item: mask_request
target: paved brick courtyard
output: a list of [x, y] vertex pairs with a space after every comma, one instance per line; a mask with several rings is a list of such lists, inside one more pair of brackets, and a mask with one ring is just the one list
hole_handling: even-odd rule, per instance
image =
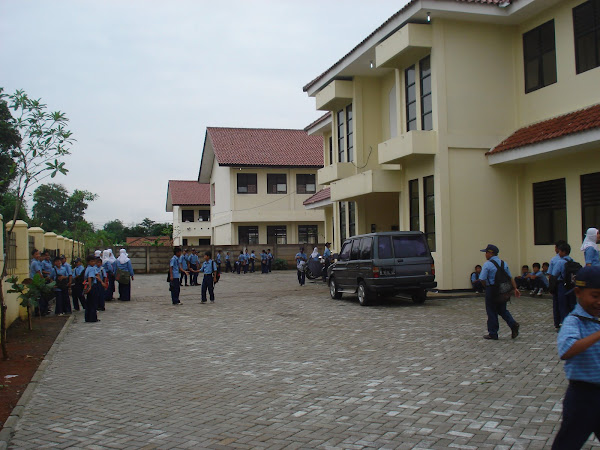
[[550, 300], [526, 298], [514, 301], [510, 309], [522, 326], [519, 338], [511, 341], [509, 328], [503, 323], [499, 342], [484, 341], [485, 317], [483, 299], [430, 300], [423, 306], [395, 299], [370, 308], [359, 307], [356, 299], [345, 295], [341, 301], [331, 300], [323, 283], [298, 287], [294, 272], [268, 274], [224, 275], [216, 288], [217, 304], [199, 305], [200, 288], [182, 288], [182, 307], [171, 306], [164, 275], [135, 277], [132, 303], [108, 303], [100, 323], [86, 324], [78, 313], [20, 421], [11, 444], [14, 448], [54, 447], [107, 448], [432, 448], [494, 449], [548, 448], [558, 427], [565, 384], [562, 367], [556, 355]]

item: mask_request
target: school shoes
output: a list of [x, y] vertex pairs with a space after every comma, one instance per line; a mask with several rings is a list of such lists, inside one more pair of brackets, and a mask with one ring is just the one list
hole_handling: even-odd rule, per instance
[[519, 330], [520, 326], [519, 323], [517, 323], [510, 329], [512, 330], [511, 337], [513, 339], [515, 339], [519, 334]]
[[494, 336], [489, 334], [485, 335], [482, 337], [487, 340], [498, 340], [498, 336]]

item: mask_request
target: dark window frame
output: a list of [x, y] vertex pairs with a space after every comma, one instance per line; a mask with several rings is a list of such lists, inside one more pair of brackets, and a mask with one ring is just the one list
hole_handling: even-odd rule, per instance
[[361, 254], [360, 259], [364, 260], [368, 260], [372, 259], [373, 253], [372, 255], [373, 247], [373, 238], [371, 237], [365, 237], [361, 239], [360, 248]]
[[334, 164], [334, 159], [333, 142], [333, 138], [331, 135], [328, 140], [329, 150], [329, 165]]
[[[296, 194], [312, 194], [316, 193], [316, 174], [296, 174]], [[311, 185], [315, 187], [310, 190], [306, 187]]]
[[210, 221], [210, 210], [199, 210], [198, 213], [198, 222], [200, 222], [200, 218], [202, 217], [203, 218], [202, 222], [206, 222]]
[[356, 202], [348, 202], [348, 220], [350, 238], [351, 237], [356, 235]]
[[[575, 47], [576, 70], [576, 74], [580, 74], [596, 68], [600, 67], [600, 0], [590, 0], [573, 8], [573, 23]], [[594, 60], [591, 65], [582, 67], [583, 63], [581, 57], [582, 49], [581, 47], [584, 43], [586, 39], [591, 37], [591, 50], [593, 54], [591, 58]], [[577, 17], [580, 13], [583, 20], [591, 20], [592, 24], [586, 24], [582, 25], [581, 20]]]
[[318, 244], [319, 236], [318, 229], [318, 225], [298, 225], [298, 244]]
[[[238, 241], [239, 245], [259, 245], [259, 226], [238, 226]], [[244, 237], [244, 239], [241, 238]]]
[[409, 230], [414, 231], [420, 231], [420, 200], [419, 179], [409, 180]]
[[[415, 64], [405, 69], [405, 98], [406, 130], [407, 132], [417, 130], [417, 113], [416, 109], [417, 103], [417, 93], [416, 91], [417, 87], [416, 82], [416, 69]], [[414, 103], [414, 115], [411, 115], [410, 108]], [[410, 88], [414, 88], [414, 94], [410, 96]], [[412, 73], [412, 81], [410, 81], [409, 74]]]
[[[427, 239], [428, 246], [432, 252], [436, 252], [436, 242], [435, 219], [435, 180], [433, 175], [423, 178], [423, 188], [424, 210], [424, 233]], [[431, 199], [431, 202], [428, 200]]]
[[192, 209], [182, 209], [181, 212], [181, 222], [186, 222], [186, 215], [187, 217], [187, 222], [194, 222], [194, 216], [195, 218], [194, 210]]
[[[248, 194], [258, 194], [257, 183], [257, 173], [237, 173], [237, 193], [245, 195]], [[253, 178], [254, 183], [250, 182]], [[239, 189], [244, 189], [245, 187], [245, 191]]]
[[344, 134], [345, 122], [345, 111], [346, 110], [342, 109], [337, 112], [337, 132], [338, 154], [338, 162], [344, 162], [344, 138], [345, 132]]
[[[421, 105], [421, 130], [429, 131], [433, 129], [433, 115], [432, 92], [431, 58], [428, 55], [419, 62], [420, 93]], [[427, 110], [424, 106], [428, 98], [430, 103], [430, 108]], [[425, 85], [427, 80], [429, 80], [429, 90], [425, 91]], [[426, 124], [426, 120], [430, 120], [430, 124]], [[427, 66], [427, 70], [423, 68]]]
[[340, 234], [340, 238], [341, 242], [345, 241], [347, 237], [346, 232], [346, 211], [345, 202], [339, 202], [339, 220]]
[[353, 162], [354, 158], [353, 121], [353, 107], [351, 103], [345, 108], [346, 118], [346, 152], [347, 162]]
[[596, 173], [585, 174], [580, 176], [581, 205], [582, 223], [582, 233], [584, 236], [588, 228], [593, 227], [597, 227], [600, 222], [600, 197], [597, 192], [600, 192], [600, 172], [594, 172]]
[[[277, 194], [281, 195], [283, 194], [287, 194], [287, 174], [267, 174], [267, 194]], [[278, 186], [283, 184], [285, 187], [284, 191], [278, 191]]]
[[275, 225], [273, 226], [267, 226], [267, 245], [280, 245], [287, 244], [287, 225]]
[[[556, 83], [558, 80], [557, 74], [556, 53], [556, 34], [555, 30], [554, 19], [553, 19], [523, 34], [523, 55], [524, 69], [525, 91], [526, 94]], [[537, 77], [538, 83], [534, 85], [530, 85], [528, 67], [530, 63], [537, 64]], [[544, 63], [544, 58], [553, 54], [553, 71], [546, 73]], [[549, 32], [550, 28], [552, 29], [552, 42], [543, 42], [543, 36], [545, 32]], [[528, 41], [532, 41], [535, 49], [532, 53], [529, 49], [533, 46]]]
[[[536, 183], [532, 183], [534, 223], [534, 245], [552, 245], [558, 240], [567, 240], [568, 235], [567, 231], [566, 188], [566, 178], [560, 178]], [[563, 229], [561, 233], [561, 226], [556, 226], [559, 220]]]

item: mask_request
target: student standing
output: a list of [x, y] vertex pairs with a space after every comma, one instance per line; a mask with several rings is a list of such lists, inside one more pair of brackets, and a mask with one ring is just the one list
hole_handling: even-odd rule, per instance
[[567, 261], [574, 261], [570, 256], [571, 248], [568, 243], [563, 243], [558, 248], [559, 252], [558, 254], [560, 258], [554, 265], [551, 274], [556, 280], [557, 302], [560, 321], [559, 324], [562, 324], [564, 320], [574, 307], [576, 303], [574, 293], [568, 291], [565, 285], [566, 274], [565, 265]]
[[297, 275], [300, 286], [305, 286], [305, 267], [307, 260], [307, 256], [304, 252], [304, 247], [300, 247], [299, 251], [295, 256], [297, 267]]
[[127, 254], [125, 249], [121, 249], [119, 257], [116, 260], [114, 265], [115, 273], [118, 282], [119, 300], [124, 301], [130, 301], [131, 297], [131, 283], [134, 279], [134, 273], [130, 259]]
[[255, 265], [256, 255], [254, 250], [252, 250], [250, 256], [249, 255], [250, 268], [250, 272], [253, 273], [255, 272]]
[[48, 251], [44, 251], [42, 255], [41, 267], [42, 271], [42, 275], [46, 278], [50, 278], [50, 274], [52, 270], [52, 266], [53, 266], [51, 261], [49, 252]]
[[194, 286], [198, 285], [197, 278], [198, 280], [198, 274], [199, 270], [200, 260], [195, 249], [191, 249], [191, 254], [189, 258], [190, 272], [191, 272], [190, 279], [190, 285]]
[[79, 303], [85, 310], [85, 298], [83, 294], [84, 285], [83, 287], [85, 268], [80, 258], [76, 258], [74, 262], [75, 266], [73, 270], [72, 294], [72, 298], [73, 306], [74, 310], [79, 311], [80, 309]]
[[560, 259], [559, 252], [559, 248], [561, 245], [567, 243], [563, 240], [558, 240], [555, 244], [555, 256], [550, 260], [549, 265], [548, 271], [549, 289], [553, 297], [553, 317], [554, 325], [557, 332], [560, 328], [561, 320], [561, 315], [559, 310], [558, 299], [558, 294], [557, 283], [556, 279], [553, 275], [555, 265]]
[[244, 264], [245, 259], [243, 250], [242, 252], [241, 250], [240, 253], [238, 257], [238, 261], [236, 262], [237, 268], [237, 274], [240, 274], [241, 272], [242, 267]]
[[100, 280], [98, 293], [97, 304], [97, 310], [101, 311], [105, 311], [105, 307], [106, 293], [108, 285], [108, 278], [103, 266], [101, 257], [96, 257], [96, 261], [97, 271]]
[[97, 257], [93, 256], [87, 256], [87, 267], [84, 274], [84, 277], [88, 285], [88, 292], [86, 301], [85, 318], [85, 322], [95, 322], [99, 321], [97, 317], [97, 297], [99, 294], [99, 290], [100, 284], [99, 284], [97, 268], [95, 262]]
[[244, 264], [243, 268], [244, 270], [244, 274], [247, 274], [248, 272], [250, 261], [250, 257], [248, 253], [247, 249], [246, 249], [243, 256], [244, 256]]
[[217, 268], [217, 273], [221, 274], [221, 267], [222, 261], [221, 250], [218, 250], [217, 253], [215, 260], [216, 260]]
[[[30, 265], [29, 277], [32, 279], [34, 278], [36, 274], [43, 278], [41, 261], [41, 257], [40, 252], [36, 249], [31, 251], [32, 259]], [[46, 315], [48, 311], [48, 300], [42, 296], [41, 298], [37, 299], [38, 303], [36, 314], [38, 313], [41, 315]]]
[[180, 264], [181, 248], [175, 246], [174, 250], [174, 256], [171, 258], [169, 267], [170, 275], [170, 288], [172, 303], [174, 305], [182, 305], [179, 299], [180, 289]]
[[66, 267], [62, 267], [61, 258], [58, 257], [54, 258], [54, 265], [49, 277], [56, 283], [54, 288], [56, 299], [55, 310], [55, 314], [61, 316], [65, 315], [67, 313], [71, 313], [70, 301], [68, 296], [69, 276]]
[[180, 268], [180, 285], [184, 286], [184, 279], [185, 281], [185, 286], [188, 286], [188, 265], [185, 253], [182, 252], [182, 253], [179, 258]]
[[201, 273], [203, 273], [203, 278], [201, 292], [201, 303], [207, 303], [207, 289], [209, 294], [211, 303], [214, 303], [215, 299], [214, 292], [214, 283], [217, 272], [217, 267], [215, 262], [211, 259], [212, 255], [210, 251], [204, 252], [204, 260], [203, 264], [201, 268]]
[[332, 243], [329, 242], [325, 243], [325, 247], [323, 255], [324, 259], [324, 265], [322, 275], [322, 281], [325, 282], [327, 281], [327, 270], [331, 263], [331, 252], [330, 248], [331, 244]]
[[274, 258], [273, 254], [272, 254], [270, 249], [268, 249], [267, 252], [268, 252], [267, 257], [268, 255], [268, 272], [270, 273], [272, 270], [272, 262]]
[[113, 254], [112, 249], [108, 249], [104, 251], [103, 258], [103, 268], [107, 275], [108, 279], [108, 287], [106, 291], [105, 300], [110, 301], [114, 300], [115, 284], [115, 263], [116, 259]]
[[589, 228], [586, 233], [586, 236], [583, 242], [581, 249], [584, 253], [585, 261], [585, 266], [600, 266], [600, 256], [597, 243], [600, 241], [600, 231], [595, 228]]
[[261, 258], [261, 273], [263, 274], [268, 273], [268, 257], [266, 251], [263, 249], [260, 256]]
[[498, 257], [499, 251], [498, 247], [491, 244], [480, 252], [485, 252], [486, 262], [483, 266], [479, 278], [485, 288], [485, 303], [488, 320], [487, 321], [488, 334], [483, 336], [486, 340], [498, 340], [499, 323], [498, 316], [503, 318], [512, 331], [511, 338], [514, 339], [518, 336], [520, 326], [512, 316], [507, 308], [506, 303], [497, 303], [496, 298], [497, 293], [495, 288], [496, 280], [496, 275], [498, 271], [497, 265], [501, 267], [503, 266], [506, 273], [511, 280], [515, 295], [517, 298], [521, 296], [520, 292], [517, 288], [516, 284], [512, 278], [508, 265]]
[[234, 272], [233, 271], [230, 258], [230, 254], [227, 250], [225, 257], [225, 263], [226, 267], [225, 269], [226, 273], [230, 272]]
[[593, 432], [600, 440], [600, 319], [600, 266], [585, 266], [576, 274], [575, 291], [578, 303], [571, 314], [565, 318], [557, 339], [558, 355], [565, 363], [564, 368], [569, 384], [564, 398], [562, 423], [552, 446], [554, 450], [581, 448]]

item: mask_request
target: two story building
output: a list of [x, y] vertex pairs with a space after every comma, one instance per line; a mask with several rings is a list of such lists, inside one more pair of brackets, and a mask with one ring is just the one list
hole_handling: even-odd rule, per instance
[[210, 186], [210, 199], [212, 238], [213, 245], [315, 244], [325, 242], [324, 211], [304, 209], [303, 202], [319, 190], [316, 173], [318, 169], [323, 167], [323, 148], [321, 136], [310, 136], [303, 130], [230, 128], [208, 127], [206, 133], [198, 179], [198, 184]]
[[209, 184], [202, 184], [194, 180], [169, 180], [167, 193], [166, 212], [173, 212], [173, 244], [177, 246], [207, 246], [212, 244], [212, 230], [210, 218], [210, 188]]
[[319, 170], [317, 182], [330, 188], [306, 203], [309, 210], [321, 209], [326, 215], [326, 237], [337, 249], [346, 236], [374, 231], [423, 230], [436, 260], [436, 277], [441, 289], [470, 288], [469, 277], [474, 265], [482, 262], [481, 247], [494, 242], [512, 267], [550, 260], [555, 240], [566, 239], [572, 244], [575, 260], [583, 259], [578, 250], [586, 227], [600, 225], [600, 43], [600, 0], [412, 0], [326, 71], [305, 86], [304, 91], [316, 100], [316, 108], [328, 114], [307, 128], [308, 134], [324, 136], [324, 168]]

